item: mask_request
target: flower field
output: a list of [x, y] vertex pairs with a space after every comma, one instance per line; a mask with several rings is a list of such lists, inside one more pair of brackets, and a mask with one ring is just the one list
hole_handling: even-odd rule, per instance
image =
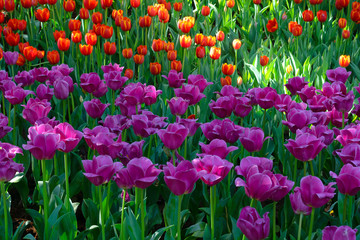
[[360, 239], [360, 147], [360, 43], [360, 3], [352, 0], [221, 0], [215, 1], [147, 0], [0, 0], [0, 187], [1, 192], [0, 215], [0, 239], [88, 240], [129, 239], [135, 240], [208, 239], [227, 240], [296, 239], [351, 240]]

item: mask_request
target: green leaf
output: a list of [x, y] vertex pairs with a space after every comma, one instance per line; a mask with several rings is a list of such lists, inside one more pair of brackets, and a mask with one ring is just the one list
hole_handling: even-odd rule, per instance
[[126, 225], [128, 225], [124, 228], [127, 229], [127, 233], [129, 234], [131, 240], [132, 239], [141, 239], [141, 229], [133, 213], [129, 208], [128, 211], [126, 214]]

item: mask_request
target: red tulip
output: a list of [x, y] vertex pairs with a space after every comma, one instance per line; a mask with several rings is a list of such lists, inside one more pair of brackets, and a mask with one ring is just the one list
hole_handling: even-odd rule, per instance
[[267, 65], [269, 61], [269, 57], [265, 56], [261, 56], [260, 59], [260, 65], [262, 66], [266, 66]]
[[88, 19], [89, 17], [89, 10], [85, 8], [81, 8], [79, 14], [80, 14], [80, 18], [83, 19]]
[[221, 54], [221, 48], [213, 47], [211, 47], [209, 55], [210, 55], [210, 59], [211, 58], [214, 60], [220, 59], [219, 58]]
[[101, 7], [104, 9], [106, 9], [112, 6], [113, 2], [113, 0], [101, 0]]
[[113, 33], [113, 27], [107, 26], [108, 25], [103, 25], [101, 29], [101, 36], [106, 39], [108, 39], [112, 37]]
[[145, 55], [147, 54], [147, 47], [144, 45], [139, 45], [137, 48], [137, 50], [138, 54]]
[[174, 10], [178, 12], [182, 10], [183, 7], [182, 2], [176, 2], [173, 4]]
[[180, 43], [181, 47], [185, 48], [189, 48], [191, 45], [192, 40], [190, 36], [183, 35], [181, 36], [180, 37]]
[[69, 50], [70, 46], [70, 39], [66, 38], [59, 38], [57, 42], [57, 45], [60, 51], [65, 51]]
[[132, 57], [133, 53], [132, 49], [130, 48], [126, 48], [122, 50], [122, 54], [124, 58], [129, 59]]
[[132, 79], [133, 77], [133, 71], [130, 69], [126, 69], [124, 75], [126, 77], [129, 79]]
[[175, 71], [180, 72], [182, 68], [182, 64], [181, 61], [177, 61], [175, 60], [171, 62], [171, 69], [173, 70], [177, 70]]
[[65, 11], [70, 12], [74, 11], [75, 10], [76, 4], [74, 0], [64, 0], [63, 5]]
[[206, 53], [205, 48], [202, 46], [198, 46], [196, 49], [196, 54], [197, 58], [204, 58]]
[[151, 74], [156, 75], [160, 74], [161, 72], [161, 64], [160, 64], [157, 62], [153, 63], [150, 63], [150, 70]]
[[112, 55], [116, 53], [116, 44], [113, 42], [114, 43], [106, 42], [104, 44], [104, 50], [105, 54], [110, 55]]
[[240, 40], [241, 39], [234, 39], [232, 43], [233, 48], [236, 50], [240, 49], [240, 48], [242, 44]]
[[135, 55], [134, 56], [134, 60], [135, 64], [142, 64], [144, 61], [144, 55], [137, 54]]
[[85, 34], [85, 40], [86, 44], [94, 46], [95, 44], [96, 46], [97, 40], [97, 35], [93, 32], [89, 32]]
[[130, 19], [126, 17], [122, 17], [121, 21], [120, 22], [121, 27], [122, 31], [129, 31], [131, 28], [131, 21]]
[[139, 20], [139, 26], [143, 28], [146, 27], [150, 27], [152, 22], [152, 21], [151, 17], [146, 15], [147, 16], [141, 17], [140, 15]]
[[210, 8], [207, 6], [203, 6], [201, 12], [202, 15], [204, 16], [208, 16], [210, 13]]
[[138, 8], [140, 5], [140, 0], [130, 0], [130, 5], [134, 8]]
[[164, 44], [164, 42], [160, 39], [154, 39], [152, 43], [152, 47], [153, 51], [158, 52], [162, 50], [163, 50]]
[[18, 20], [18, 27], [19, 31], [24, 31], [26, 29], [27, 25], [27, 21], [25, 20]]
[[81, 21], [80, 20], [70, 19], [69, 23], [68, 24], [69, 29], [71, 32], [80, 30], [81, 25]]
[[159, 20], [161, 23], [167, 23], [169, 20], [170, 16], [167, 9], [163, 8], [161, 8], [158, 10], [158, 14]]
[[98, 3], [98, 1], [94, 0], [83, 0], [84, 8], [88, 10], [94, 10], [96, 7]]
[[22, 0], [20, 1], [22, 6], [22, 7], [26, 9], [32, 7], [32, 1], [30, 0]]
[[53, 34], [56, 42], [57, 42], [59, 38], [66, 38], [66, 34], [65, 31], [61, 31], [55, 30], [55, 32]]
[[5, 39], [7, 43], [11, 46], [17, 46], [20, 40], [20, 36], [19, 33], [13, 34], [15, 33], [9, 33], [6, 37], [5, 35]]
[[319, 10], [317, 13], [317, 17], [319, 22], [325, 22], [327, 18], [327, 12], [323, 10]]
[[102, 23], [103, 17], [102, 13], [100, 12], [95, 12], [93, 13], [91, 19], [92, 17], [92, 21], [95, 25], [96, 24]]
[[348, 30], [343, 29], [342, 33], [342, 37], [345, 39], [348, 39], [350, 36], [350, 31]]
[[347, 20], [344, 18], [340, 18], [338, 21], [338, 25], [341, 29], [345, 28], [347, 24]]
[[314, 17], [314, 15], [312, 11], [310, 10], [306, 10], [301, 14], [303, 15], [303, 19], [305, 22], [309, 22], [313, 21]]
[[42, 59], [44, 57], [45, 53], [45, 51], [38, 50], [37, 53], [37, 57], [38, 59]]
[[225, 75], [232, 75], [234, 72], [236, 67], [234, 65], [225, 63], [222, 66], [222, 73]]
[[269, 20], [268, 21], [268, 22], [266, 26], [267, 30], [270, 32], [275, 32], [278, 28], [278, 24], [276, 18]]
[[216, 35], [217, 42], [218, 41], [223, 41], [225, 37], [225, 35], [223, 31], [218, 31]]
[[78, 31], [73, 31], [71, 34], [71, 41], [75, 43], [80, 43], [82, 39], [82, 35], [81, 31], [77, 30]]
[[172, 50], [167, 52], [167, 57], [169, 61], [171, 61], [176, 60], [177, 56], [177, 51], [176, 50]]
[[82, 55], [87, 56], [91, 54], [93, 50], [93, 46], [91, 45], [85, 45], [79, 44], [79, 48]]
[[25, 47], [23, 51], [24, 57], [27, 59], [25, 60], [31, 61], [35, 60], [37, 56], [37, 49], [35, 47], [29, 46], [27, 47]]

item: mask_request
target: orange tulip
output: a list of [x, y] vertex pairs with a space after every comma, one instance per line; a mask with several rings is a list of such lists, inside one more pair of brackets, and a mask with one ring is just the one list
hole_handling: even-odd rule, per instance
[[342, 37], [345, 39], [348, 39], [350, 36], [350, 31], [348, 30], [343, 29], [342, 33]]
[[98, 1], [94, 0], [83, 0], [84, 8], [88, 10], [93, 10], [97, 7], [98, 3]]
[[82, 39], [82, 32], [78, 30], [74, 31], [71, 33], [71, 41], [75, 43], [80, 43]]
[[147, 11], [149, 16], [152, 17], [156, 16], [158, 13], [158, 9], [154, 6], [148, 6]]
[[59, 38], [66, 38], [66, 34], [65, 31], [61, 31], [55, 30], [55, 32], [53, 34], [56, 42], [57, 42]]
[[304, 12], [303, 10], [302, 17], [303, 15], [303, 19], [305, 22], [309, 22], [313, 21], [314, 17], [314, 15], [312, 11], [310, 10], [305, 10]]
[[8, 23], [7, 24], [8, 27], [10, 27], [12, 31], [17, 31], [18, 29], [18, 19], [9, 19]]
[[54, 65], [58, 63], [60, 60], [60, 55], [58, 51], [56, 50], [52, 50], [54, 51], [48, 51], [47, 54], [47, 60], [48, 60], [50, 64]]
[[163, 50], [164, 44], [164, 42], [160, 39], [153, 39], [152, 46], [153, 51], [158, 52], [162, 50]]
[[[4, 22], [5, 18], [5, 14], [2, 12], [0, 12], [0, 24], [2, 24]], [[1, 0], [0, 1], [1, 3]], [[0, 7], [0, 9], [1, 9], [1, 8]]]
[[167, 52], [174, 50], [174, 43], [172, 42], [165, 43], [164, 41], [163, 51], [164, 50]]
[[205, 36], [203, 34], [199, 33], [195, 35], [195, 40], [194, 40], [196, 44], [200, 45], [201, 44], [203, 39]]
[[195, 18], [190, 16], [187, 16], [183, 18], [183, 21], [186, 21], [191, 23], [191, 28], [193, 28], [195, 24]]
[[183, 7], [182, 2], [176, 2], [173, 4], [174, 10], [178, 12], [182, 10]]
[[292, 29], [291, 31], [294, 36], [300, 36], [302, 33], [302, 26], [299, 24], [294, 25], [291, 29]]
[[82, 55], [87, 56], [91, 54], [93, 50], [93, 46], [91, 45], [85, 45], [79, 44], [79, 48]]
[[26, 61], [25, 57], [21, 54], [19, 54], [16, 64], [16, 65], [21, 66], [23, 66], [24, 65]]
[[269, 61], [269, 57], [265, 56], [261, 56], [260, 59], [260, 65], [262, 66], [266, 66], [267, 65]]
[[339, 59], [339, 65], [342, 67], [347, 68], [345, 67], [349, 66], [350, 62], [350, 56], [348, 55], [341, 55]]
[[30, 0], [22, 0], [20, 1], [22, 6], [22, 7], [27, 9], [28, 8], [32, 7], [32, 1]]
[[85, 34], [85, 40], [86, 44], [94, 46], [95, 44], [96, 46], [97, 40], [97, 35], [93, 32], [89, 32]]
[[309, 0], [310, 4], [314, 5], [319, 4], [321, 4], [323, 0], [310, 0], [310, 2]]
[[152, 21], [151, 17], [146, 15], [147, 16], [141, 17], [140, 15], [139, 20], [139, 26], [143, 28], [146, 27], [150, 27], [152, 22]]
[[113, 33], [113, 27], [107, 26], [108, 25], [103, 25], [101, 29], [101, 36], [106, 39], [108, 39], [112, 37]]
[[81, 21], [80, 20], [70, 19], [69, 23], [68, 24], [69, 29], [71, 32], [80, 30], [81, 25]]
[[126, 69], [124, 75], [126, 77], [129, 79], [132, 79], [134, 74], [133, 75], [133, 71], [130, 69]]
[[7, 12], [11, 12], [15, 10], [15, 4], [14, 0], [6, 0], [4, 5], [5, 9]]
[[158, 17], [160, 22], [163, 23], [167, 23], [169, 20], [170, 16], [168, 10], [164, 8], [160, 8], [158, 11]]
[[213, 36], [207, 36], [207, 46], [211, 47], [215, 46], [216, 42], [216, 38]]
[[119, 9], [119, 10], [114, 9], [112, 12], [112, 17], [114, 20], [119, 16], [121, 16], [122, 18], [123, 14], [123, 10]]
[[130, 0], [130, 5], [134, 8], [138, 8], [140, 5], [140, 0]]
[[173, 70], [177, 70], [175, 71], [180, 72], [182, 69], [182, 65], [181, 61], [177, 61], [175, 60], [171, 62], [171, 69]]
[[234, 39], [232, 43], [233, 48], [236, 50], [240, 49], [242, 44], [240, 40], [241, 39]]
[[341, 29], [345, 28], [347, 24], [347, 20], [344, 18], [340, 18], [338, 21], [338, 25]]
[[5, 37], [14, 32], [12, 30], [10, 27], [6, 26], [3, 28], [2, 34], [3, 33]]
[[180, 19], [178, 22], [178, 27], [183, 33], [187, 33], [190, 32], [190, 31], [192, 27], [192, 26], [191, 22], [185, 21], [184, 21]]
[[319, 22], [325, 22], [327, 18], [327, 12], [323, 10], [319, 10], [317, 13], [317, 17]]
[[44, 58], [45, 52], [45, 51], [38, 50], [37, 53], [37, 58], [40, 59]]
[[214, 46], [212, 48], [211, 46], [210, 52], [209, 54], [211, 59], [215, 60], [219, 59], [219, 58], [221, 54], [221, 48], [218, 48]]
[[253, 3], [257, 5], [260, 5], [261, 4], [261, 0], [253, 0]]
[[0, 46], [0, 62], [3, 58], [3, 50]]
[[196, 54], [197, 58], [201, 58], [200, 59], [205, 57], [206, 52], [204, 47], [202, 46], [198, 46], [196, 49]]
[[139, 45], [137, 48], [137, 50], [138, 54], [142, 55], [146, 55], [147, 53], [147, 46], [143, 45]]
[[94, 12], [92, 15], [91, 20], [92, 18], [92, 22], [95, 24], [98, 24], [102, 22], [103, 18], [103, 16], [101, 12]]
[[104, 50], [105, 54], [110, 55], [112, 55], [116, 53], [116, 48], [117, 50], [115, 42], [105, 42], [104, 45]]
[[6, 36], [5, 37], [6, 42], [11, 46], [17, 46], [20, 40], [20, 36], [19, 33], [13, 34], [15, 33], [10, 32], [12, 33], [10, 33]]
[[216, 40], [219, 41], [223, 41], [225, 37], [225, 35], [223, 31], [218, 31], [216, 35]]
[[290, 21], [288, 25], [288, 28], [291, 33], [293, 28], [293, 27], [297, 25], [298, 25], [298, 23], [293, 21]]
[[31, 62], [32, 61], [36, 59], [37, 55], [37, 49], [35, 47], [29, 46], [27, 47], [25, 47], [23, 51], [24, 56], [26, 59], [27, 60]]
[[129, 59], [132, 57], [133, 53], [132, 49], [130, 48], [126, 48], [122, 50], [122, 54], [124, 58]]
[[126, 17], [122, 17], [122, 18], [120, 22], [122, 31], [129, 31], [131, 28], [131, 21], [130, 19]]
[[20, 31], [24, 31], [26, 29], [27, 25], [27, 21], [25, 20], [18, 20], [18, 30]]
[[55, 5], [57, 2], [57, 0], [47, 0], [47, 3], [50, 5]]
[[137, 55], [134, 55], [134, 60], [135, 64], [142, 64], [144, 61], [144, 55], [139, 54], [135, 54]]
[[69, 50], [70, 46], [70, 39], [66, 38], [59, 38], [57, 42], [57, 45], [60, 51], [65, 51]]
[[288, 65], [286, 68], [287, 75], [288, 74], [290, 74], [293, 70], [293, 69], [292, 65]]
[[175, 50], [170, 50], [172, 51], [168, 51], [167, 54], [167, 59], [170, 61], [176, 60], [177, 56], [177, 51]]
[[210, 8], [207, 6], [203, 6], [201, 12], [202, 15], [204, 16], [208, 16], [210, 13]]
[[92, 31], [98, 36], [102, 35], [101, 34], [101, 29], [103, 25], [99, 23], [100, 24], [94, 24], [93, 26], [93, 30]]
[[150, 63], [150, 71], [152, 75], [157, 75], [161, 73], [161, 64], [157, 63], [159, 62], [153, 62], [155, 63]]
[[222, 73], [225, 75], [232, 75], [234, 72], [236, 67], [234, 65], [225, 63], [222, 66]]
[[113, 0], [101, 0], [101, 5], [102, 9], [106, 9], [112, 6], [113, 2]]
[[226, 2], [226, 6], [229, 8], [233, 8], [235, 4], [235, 1], [233, 0], [229, 0]]
[[85, 8], [81, 8], [79, 12], [81, 20], [82, 19], [88, 19], [89, 17], [89, 10]]
[[23, 54], [24, 47], [25, 48], [29, 46], [30, 46], [29, 42], [24, 42], [26, 43], [20, 43], [18, 44], [19, 50], [19, 52]]
[[350, 16], [351, 20], [356, 23], [358, 24], [360, 21], [360, 10], [356, 9], [353, 8], [351, 11]]
[[189, 48], [191, 46], [192, 40], [190, 36], [183, 35], [181, 36], [180, 37], [180, 43], [181, 47], [185, 48]]
[[229, 85], [233, 84], [232, 83], [232, 80], [230, 76], [226, 76], [225, 78], [221, 78], [221, 80], [220, 81], [222, 86]]
[[65, 11], [70, 12], [74, 11], [75, 10], [76, 4], [74, 0], [64, 0], [63, 5]]
[[275, 18], [271, 20], [268, 20], [268, 22], [266, 26], [267, 30], [272, 33], [273, 32], [275, 32], [278, 28], [278, 24], [276, 18]]

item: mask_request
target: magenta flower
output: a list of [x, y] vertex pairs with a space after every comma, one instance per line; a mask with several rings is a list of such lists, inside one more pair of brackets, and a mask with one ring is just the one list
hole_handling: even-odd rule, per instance
[[168, 80], [169, 86], [170, 87], [174, 88], [178, 88], [182, 86], [182, 84], [187, 80], [183, 78], [183, 73], [181, 72], [178, 73], [176, 70], [170, 70], [168, 74], [168, 76], [164, 75], [161, 76]]
[[108, 73], [114, 71], [118, 72], [122, 72], [124, 67], [120, 67], [118, 63], [117, 65], [115, 62], [114, 66], [111, 62], [110, 64], [101, 66], [101, 68], [104, 73]]
[[308, 99], [307, 102], [309, 106], [310, 109], [314, 112], [322, 112], [327, 110], [325, 109], [327, 109], [325, 105], [326, 105], [326, 101], [328, 100], [325, 96], [319, 95], [314, 95], [313, 97]]
[[157, 97], [160, 94], [162, 94], [162, 90], [156, 90], [155, 86], [151, 85], [147, 86], [145, 86], [144, 90], [145, 92], [144, 97], [144, 101], [145, 105], [149, 105], [148, 106], [153, 104], [156, 103]]
[[151, 135], [155, 134], [160, 129], [164, 127], [166, 127], [167, 123], [163, 121], [167, 118], [163, 117], [159, 117], [155, 115], [145, 114], [141, 114], [143, 115], [133, 115], [131, 121], [135, 135], [139, 136], [143, 138], [149, 137]]
[[41, 100], [47, 99], [45, 100], [50, 101], [52, 98], [54, 94], [54, 89], [50, 88], [50, 87], [43, 84], [41, 84], [37, 87], [36, 92], [36, 96]]
[[222, 87], [220, 92], [213, 92], [216, 93], [223, 97], [226, 96], [228, 96], [241, 97], [243, 93], [242, 92], [241, 93], [239, 89], [234, 87], [230, 85], [226, 85]]
[[105, 110], [110, 104], [104, 104], [98, 99], [93, 99], [90, 101], [86, 101], [83, 103], [86, 111], [90, 117], [95, 118], [100, 118], [103, 114]]
[[195, 167], [198, 172], [205, 170], [204, 171], [206, 172], [202, 172], [201, 180], [206, 184], [210, 186], [213, 186], [217, 184], [223, 180], [229, 172], [233, 166], [233, 164], [215, 155], [208, 155], [201, 158], [197, 158], [192, 161], [193, 166]]
[[262, 129], [261, 128], [253, 127], [251, 128], [243, 128], [243, 131], [240, 135], [239, 139], [245, 149], [249, 152], [256, 152], [260, 151], [263, 146], [264, 141], [270, 138], [271, 137], [268, 137], [264, 138], [264, 133]]
[[84, 176], [91, 182], [96, 186], [97, 186], [101, 185], [110, 181], [114, 174], [124, 167], [123, 166], [120, 162], [116, 162], [114, 163], [111, 157], [107, 155], [101, 155], [97, 156], [94, 156], [92, 160], [82, 160], [83, 166], [85, 171]]
[[6, 134], [12, 130], [12, 128], [8, 126], [8, 119], [4, 114], [0, 113], [0, 139], [4, 137]]
[[239, 218], [237, 221], [236, 225], [249, 240], [260, 240], [265, 239], [268, 237], [270, 230], [270, 220], [268, 216], [269, 212], [266, 212], [263, 216], [263, 218], [260, 218], [260, 216], [256, 210], [256, 209], [249, 206], [242, 208]]
[[102, 81], [101, 81], [97, 89], [93, 92], [92, 91], [93, 96], [97, 98], [101, 98], [103, 96], [108, 92], [108, 88], [106, 84]]
[[7, 182], [13, 179], [16, 173], [19, 172], [23, 172], [24, 170], [23, 164], [19, 164], [10, 159], [1, 159], [0, 162], [0, 182]]
[[350, 111], [353, 105], [354, 99], [355, 97], [352, 90], [348, 94], [344, 95], [336, 95], [332, 97], [332, 101], [334, 106], [336, 110], [343, 113], [348, 112]]
[[174, 97], [170, 99], [172, 100], [167, 100], [167, 102], [169, 106], [170, 110], [173, 115], [181, 115], [185, 114], [187, 109], [189, 105], [189, 100], [186, 100], [181, 97]]
[[21, 84], [22, 87], [29, 86], [33, 84], [34, 84], [35, 80], [30, 73], [26, 71], [21, 71], [23, 72], [18, 71], [17, 75], [14, 76], [14, 80], [17, 84]]
[[104, 74], [104, 78], [108, 87], [113, 90], [115, 91], [121, 89], [128, 79], [127, 77], [123, 76], [121, 76], [122, 71], [112, 71]]
[[322, 232], [323, 233], [322, 240], [356, 240], [356, 237], [357, 229], [352, 229], [351, 227], [347, 226], [339, 226], [341, 227], [333, 226], [328, 226], [324, 228]]
[[25, 90], [19, 86], [17, 86], [11, 89], [6, 91], [5, 93], [5, 97], [12, 105], [16, 105], [22, 103], [26, 97], [26, 96], [30, 94], [34, 94], [35, 93], [29, 90]]
[[327, 78], [328, 78], [330, 82], [341, 82], [345, 84], [346, 81], [351, 74], [350, 70], [349, 73], [345, 68], [341, 67], [339, 67], [335, 69], [330, 69], [326, 71]]
[[144, 140], [140, 140], [142, 141], [133, 142], [130, 144], [131, 143], [122, 142], [123, 148], [121, 151], [120, 155], [119, 157], [121, 162], [125, 165], [127, 165], [129, 161], [135, 158], [139, 158], [143, 157], [143, 146], [145, 142]]
[[51, 103], [46, 100], [40, 100], [36, 98], [36, 99], [30, 98], [26, 105], [21, 105], [25, 108], [24, 109], [22, 113], [24, 119], [30, 122], [30, 124], [34, 125], [36, 121], [43, 118], [47, 116], [51, 109]]
[[257, 91], [255, 96], [256, 98], [256, 100], [260, 107], [264, 109], [268, 109], [273, 107], [275, 103], [275, 101], [278, 95], [275, 89], [274, 89], [270, 87], [266, 87]]
[[312, 111], [302, 110], [294, 108], [288, 107], [289, 111], [286, 116], [287, 117], [287, 121], [282, 121], [282, 123], [286, 126], [295, 134], [296, 130], [301, 129], [306, 126], [307, 126], [316, 122], [316, 118], [313, 115]]
[[[335, 107], [329, 113], [330, 120], [333, 125], [339, 128], [343, 127], [342, 126], [342, 121], [343, 113], [339, 111], [337, 111]], [[348, 121], [348, 112], [345, 112], [344, 115], [344, 119], [345, 125]]]
[[15, 65], [18, 59], [19, 53], [20, 52], [13, 51], [15, 52], [5, 51], [7, 52], [3, 52], [3, 54], [4, 60], [7, 65]]
[[92, 93], [97, 90], [101, 82], [102, 82], [99, 75], [97, 73], [93, 72], [89, 73], [83, 73], [80, 77], [80, 81], [81, 81], [80, 85], [83, 90], [89, 93]]
[[145, 86], [146, 85], [139, 82], [137, 83], [131, 83], [124, 88], [120, 95], [123, 98], [131, 105], [136, 105], [141, 104], [144, 102], [145, 90]]
[[157, 169], [153, 163], [152, 164], [151, 160], [145, 157], [140, 157], [142, 158], [135, 158], [130, 161], [127, 165], [127, 168], [126, 168], [134, 183], [134, 186], [140, 188], [144, 189], [150, 186], [157, 178], [161, 171], [161, 170]]
[[65, 122], [63, 123], [61, 123], [54, 128], [54, 132], [59, 134], [60, 136], [60, 141], [64, 142], [65, 146], [65, 150], [62, 151], [67, 153], [72, 151], [77, 145], [80, 141], [83, 135], [80, 131], [75, 130], [69, 123]]
[[117, 106], [119, 106], [121, 113], [123, 116], [130, 117], [136, 114], [136, 110], [138, 110], [138, 112], [141, 108], [141, 105], [133, 105], [131, 104], [127, 101], [121, 96], [117, 98], [116, 97], [115, 104]]
[[324, 186], [322, 182], [318, 177], [314, 176], [307, 176], [302, 178], [300, 183], [300, 187], [295, 188], [295, 189], [299, 188], [301, 195], [303, 201], [305, 205], [315, 208], [319, 208], [324, 205], [332, 198], [335, 196], [335, 188], [331, 187], [336, 184], [335, 182], [331, 182], [326, 186]]
[[301, 194], [300, 187], [299, 189], [298, 187], [294, 189], [294, 193], [291, 193], [289, 196], [291, 205], [294, 212], [294, 213], [300, 215], [298, 214], [310, 215], [312, 210], [313, 209], [309, 206], [305, 205], [305, 204], [302, 199]]
[[300, 90], [302, 91], [298, 91], [297, 93], [303, 102], [307, 102], [307, 100], [312, 98], [316, 93], [316, 88], [313, 86], [309, 87], [308, 85], [304, 85], [306, 86]]
[[290, 102], [292, 101], [290, 96], [286, 94], [280, 94], [282, 95], [277, 95], [274, 106], [278, 111], [282, 112], [286, 112], [288, 111], [287, 107]]
[[234, 108], [235, 100], [236, 99], [232, 96], [228, 97], [229, 96], [225, 96], [217, 99], [216, 102], [212, 100], [209, 106], [211, 110], [217, 117], [221, 118], [225, 118], [230, 116]]
[[70, 89], [69, 84], [66, 80], [62, 79], [59, 79], [55, 81], [53, 85], [54, 87], [54, 94], [56, 98], [61, 100], [66, 99], [69, 95], [70, 92], [69, 87]]
[[213, 121], [205, 123], [200, 126], [206, 138], [210, 141], [217, 138], [217, 139], [221, 139], [229, 143], [233, 143], [237, 141], [239, 138], [239, 136], [243, 130], [243, 127], [236, 125], [229, 119], [220, 120], [218, 119], [213, 120]]
[[252, 109], [251, 102], [249, 98], [245, 97], [236, 97], [234, 101], [234, 106], [233, 111], [234, 115], [242, 118], [246, 117], [251, 111]]
[[64, 76], [69, 76], [72, 71], [73, 73], [74, 69], [75, 68], [71, 68], [66, 64], [62, 64], [60, 65], [56, 65], [51, 68], [51, 71], [57, 71], [61, 72]]
[[181, 97], [187, 100], [189, 100], [189, 105], [194, 105], [198, 103], [202, 98], [206, 97], [202, 92], [201, 94], [200, 88], [196, 85], [186, 84], [188, 85], [182, 85], [182, 88], [180, 88], [174, 89], [175, 94], [177, 97]]
[[300, 91], [309, 83], [305, 81], [305, 77], [295, 77], [293, 78], [289, 78], [287, 84], [285, 84], [286, 88], [290, 91], [292, 95], [296, 95], [298, 91]]
[[195, 134], [197, 130], [201, 124], [196, 121], [199, 119], [188, 119], [190, 118], [185, 119], [181, 118], [178, 116], [176, 118], [176, 123], [180, 124], [186, 127], [189, 131], [188, 135], [186, 136], [191, 136], [195, 135]]
[[282, 174], [274, 174], [275, 179], [276, 177], [277, 185], [280, 187], [273, 192], [269, 198], [274, 201], [277, 202], [278, 202], [286, 196], [294, 186], [294, 182], [290, 180], [287, 179], [287, 176], [283, 176]]
[[304, 133], [299, 130], [298, 129], [297, 134], [295, 140], [291, 139], [289, 139], [287, 144], [283, 144], [290, 152], [295, 158], [301, 161], [310, 161], [316, 158], [316, 157], [320, 152], [322, 149], [326, 147], [326, 146], [323, 142], [323, 137], [319, 138], [309, 133]]
[[346, 146], [348, 144], [352, 143], [356, 143], [360, 144], [360, 124], [359, 126], [357, 125], [353, 126], [349, 125], [350, 126], [347, 126], [343, 129], [338, 132], [337, 135], [336, 140], [341, 143], [342, 146]]
[[199, 75], [190, 74], [188, 77], [188, 84], [193, 85], [194, 85], [198, 86], [201, 93], [203, 93], [206, 87], [213, 84], [212, 82], [207, 82], [203, 75], [197, 74]]
[[330, 171], [330, 176], [332, 176], [335, 180], [336, 178], [336, 183], [338, 187], [339, 192], [340, 192], [347, 195], [353, 196], [357, 194], [360, 190], [360, 167], [355, 167], [350, 164], [345, 164], [341, 169], [339, 175], [336, 175], [334, 172]]
[[340, 82], [335, 82], [331, 84], [327, 82], [326, 81], [323, 85], [323, 89], [321, 92], [323, 95], [329, 98], [333, 97], [335, 95], [346, 95], [347, 91], [347, 89], [344, 83]]
[[266, 170], [271, 171], [271, 170], [273, 166], [273, 161], [267, 158], [261, 157], [255, 157], [249, 156], [244, 158], [240, 161], [240, 165], [235, 167], [235, 170], [238, 175], [245, 177], [245, 179], [246, 179], [250, 170], [253, 166], [256, 166], [257, 169], [260, 173], [266, 171]]
[[238, 147], [233, 146], [227, 147], [226, 141], [218, 139], [214, 139], [207, 145], [201, 142], [199, 144], [201, 147], [203, 153], [201, 154], [197, 154], [198, 156], [203, 157], [206, 155], [214, 155], [218, 156], [224, 160], [229, 153], [238, 149]]
[[328, 128], [328, 126], [324, 125], [318, 125], [314, 126], [314, 124], [311, 128], [311, 129], [304, 127], [301, 131], [310, 133], [319, 138], [323, 140], [324, 144], [328, 146], [329, 145], [333, 142], [334, 138], [334, 131]]
[[189, 131], [186, 127], [182, 125], [177, 123], [172, 123], [174, 124], [169, 124], [167, 128], [158, 130], [157, 133], [161, 140], [168, 149], [174, 150], [180, 147], [189, 133]]
[[164, 180], [171, 192], [178, 196], [184, 194], [188, 194], [192, 192], [194, 188], [194, 185], [199, 178], [199, 174], [190, 161], [184, 160], [186, 161], [181, 161], [177, 167], [174, 167], [172, 163], [168, 162], [167, 163], [167, 167], [166, 165], [163, 169], [164, 173]]
[[33, 79], [39, 82], [43, 83], [50, 78], [48, 76], [49, 72], [48, 68], [44, 67], [39, 67], [41, 68], [34, 68], [29, 71], [29, 72]]
[[[126, 129], [130, 127], [129, 124], [130, 120], [127, 117], [120, 114], [116, 115], [108, 115], [103, 122], [101, 122], [103, 126], [109, 128], [111, 132], [112, 132], [118, 135], [125, 129]], [[100, 124], [100, 121], [99, 122]]]
[[120, 153], [124, 147], [124, 142], [121, 141], [121, 137], [119, 136], [117, 140], [115, 141], [112, 136], [112, 134], [107, 134], [101, 133], [96, 136], [97, 137], [92, 137], [91, 140], [94, 147], [97, 152], [101, 155], [108, 155], [113, 159], [114, 159], [118, 158]]
[[360, 166], [360, 145], [357, 143], [351, 143], [346, 145], [345, 144], [344, 148], [336, 151], [337, 154], [341, 159], [344, 164], [352, 163], [354, 166]]
[[4, 143], [0, 142], [0, 159], [4, 158], [8, 158], [12, 159], [17, 155], [15, 154], [19, 154], [23, 155], [23, 153], [22, 149], [18, 147], [8, 143]]
[[95, 150], [95, 143], [97, 138], [104, 138], [104, 136], [108, 137], [112, 139], [116, 138], [117, 136], [117, 134], [113, 133], [111, 133], [109, 129], [107, 127], [99, 126], [94, 127], [96, 128], [91, 129], [87, 128], [83, 129], [84, 137], [85, 140], [88, 146], [93, 150]]

